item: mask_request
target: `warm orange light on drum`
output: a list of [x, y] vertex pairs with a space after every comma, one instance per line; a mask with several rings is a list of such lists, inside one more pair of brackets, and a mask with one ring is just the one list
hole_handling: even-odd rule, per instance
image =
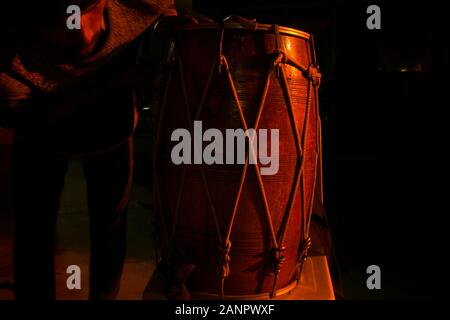
[[[157, 108], [154, 159], [155, 206], [160, 218], [162, 259], [168, 281], [180, 286], [179, 273], [184, 273], [182, 285], [194, 297], [202, 298], [251, 299], [269, 298], [289, 292], [297, 286], [303, 264], [310, 244], [309, 227], [316, 186], [316, 175], [320, 167], [320, 123], [317, 91], [320, 80], [310, 35], [299, 30], [260, 24], [240, 18], [235, 21], [229, 20], [223, 24], [203, 23], [188, 25], [173, 35], [175, 50], [161, 105]], [[224, 132], [228, 129], [279, 129], [279, 170], [274, 176], [261, 176], [258, 165], [174, 165], [171, 161], [171, 134], [180, 127], [192, 132], [195, 120], [202, 121], [204, 130], [211, 128]], [[188, 275], [181, 270], [190, 270]]]

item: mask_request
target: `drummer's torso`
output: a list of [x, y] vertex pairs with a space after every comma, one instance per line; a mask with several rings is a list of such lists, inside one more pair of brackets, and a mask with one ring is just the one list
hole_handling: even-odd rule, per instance
[[[70, 153], [89, 153], [111, 147], [127, 139], [133, 131], [135, 123], [134, 94], [129, 90], [107, 90], [99, 88], [107, 88], [120, 71], [135, 62], [137, 46], [132, 42], [125, 50], [105, 61], [101, 61], [92, 68], [85, 68], [65, 70], [60, 64], [54, 68], [30, 68], [20, 60], [20, 56], [14, 57], [10, 69], [0, 71], [0, 126], [10, 127], [17, 130], [19, 134], [38, 138], [40, 143], [48, 144], [58, 151]], [[94, 92], [95, 98], [84, 99], [84, 95], [92, 96]], [[95, 94], [98, 87], [102, 93], [98, 95]]]
[[[73, 63], [65, 63], [66, 54], [59, 54], [50, 46], [39, 43], [35, 45], [15, 35], [7, 35], [13, 45], [10, 45], [2, 36], [2, 50], [0, 50], [0, 126], [9, 126], [28, 135], [39, 136], [42, 142], [53, 144], [55, 148], [74, 153], [87, 153], [108, 147], [127, 139], [133, 130], [136, 121], [133, 95], [131, 91], [123, 89], [102, 90], [103, 94], [99, 95], [88, 103], [83, 103], [70, 112], [61, 112], [62, 106], [68, 101], [83, 100], [83, 95], [107, 84], [119, 74], [122, 67], [135, 63], [139, 39], [141, 35], [149, 30], [156, 20], [170, 5], [169, 0], [139, 0], [139, 6], [118, 0], [108, 1], [107, 7], [108, 25], [104, 42], [95, 54], [84, 60]], [[63, 116], [55, 123], [51, 124], [45, 119], [51, 110], [50, 105], [55, 106]], [[61, 104], [54, 104], [55, 98], [60, 99]]]

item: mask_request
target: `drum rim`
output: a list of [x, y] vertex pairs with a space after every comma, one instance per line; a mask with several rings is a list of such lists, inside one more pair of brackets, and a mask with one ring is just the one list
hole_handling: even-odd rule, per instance
[[[232, 295], [224, 295], [223, 299], [228, 300], [267, 300], [275, 298], [280, 298], [288, 294], [298, 287], [297, 286], [301, 285], [297, 279], [294, 279], [282, 288], [277, 289], [273, 298], [270, 296], [270, 292], [265, 292], [254, 294]], [[190, 294], [193, 299], [202, 299], [206, 300], [213, 299], [217, 299], [219, 295], [212, 293], [194, 291], [190, 291]]]
[[[264, 24], [256, 24], [254, 30], [239, 23], [226, 23], [222, 24], [215, 22], [202, 22], [197, 24], [191, 24], [183, 26], [180, 30], [187, 31], [197, 30], [214, 29], [222, 29], [220, 28], [229, 29], [247, 30], [266, 31], [270, 31], [274, 25]], [[308, 40], [311, 38], [311, 34], [294, 28], [279, 26], [279, 30], [280, 34], [284, 35], [295, 36]]]

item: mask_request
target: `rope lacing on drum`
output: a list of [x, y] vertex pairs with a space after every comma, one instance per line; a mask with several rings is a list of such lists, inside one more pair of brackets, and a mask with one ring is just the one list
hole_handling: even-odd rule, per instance
[[[302, 142], [297, 135], [299, 131], [296, 124], [287, 80], [283, 65], [288, 64], [300, 70], [308, 81], [310, 87], [311, 83], [316, 89], [320, 82], [320, 74], [314, 64], [307, 68], [298, 64], [285, 53], [279, 34], [278, 27], [275, 26], [277, 46], [268, 71], [260, 105], [254, 127], [256, 131], [263, 111], [271, 77], [274, 70], [278, 70], [280, 75], [282, 88], [286, 96], [290, 121], [293, 126], [293, 132], [299, 158], [301, 160], [305, 142], [305, 136]], [[302, 175], [302, 160], [297, 169], [290, 201], [279, 237], [275, 233], [275, 229], [267, 199], [258, 164], [254, 164], [259, 188], [262, 196], [265, 217], [268, 224], [272, 246], [273, 258], [272, 270], [275, 275], [271, 297], [274, 297], [277, 289], [277, 282], [281, 267], [286, 259], [284, 255], [284, 238], [291, 213], [293, 209], [293, 200], [296, 196], [296, 191]], [[218, 224], [218, 220], [209, 190], [208, 184], [202, 166], [200, 170], [206, 195], [215, 225], [219, 243], [225, 244], [219, 247], [220, 255], [219, 264], [217, 270], [220, 278], [219, 295], [222, 299], [224, 295], [224, 281], [230, 274], [230, 258], [231, 244], [230, 237], [248, 167], [248, 153], [242, 173], [239, 191], [235, 200], [233, 213], [224, 237]], [[244, 129], [248, 128], [238, 96], [226, 57], [222, 53], [222, 45], [224, 34], [223, 27], [220, 34], [220, 45], [218, 55], [212, 65], [206, 85], [203, 91], [202, 97], [194, 119], [199, 119], [208, 93], [214, 71], [219, 65], [219, 74], [224, 67], [233, 98], [236, 104]], [[188, 120], [192, 127], [192, 121], [187, 94], [187, 89], [184, 80], [184, 72], [181, 58], [177, 56], [183, 94]], [[170, 248], [174, 243], [174, 231], [176, 227], [176, 217], [170, 234], [165, 225], [165, 219], [162, 217], [165, 244]], [[163, 106], [158, 123], [157, 137], [158, 139], [169, 85], [167, 83]], [[309, 110], [310, 90], [308, 88], [307, 110]], [[157, 203], [161, 206], [160, 196], [157, 191]], [[158, 190], [158, 182], [156, 178], [156, 186]], [[181, 185], [179, 192], [184, 189]], [[250, 145], [251, 152], [255, 152]], [[177, 205], [176, 216], [179, 210]], [[303, 132], [308, 131], [303, 127]], [[315, 58], [311, 61], [315, 64]], [[306, 113], [305, 120], [308, 118]]]
[[300, 282], [303, 266], [308, 257], [308, 253], [312, 243], [312, 239], [308, 236], [301, 245], [298, 256], [297, 263], [298, 272], [297, 275], [297, 280], [298, 284]]
[[[277, 24], [273, 28], [275, 37], [274, 66], [277, 70], [288, 108], [289, 116], [293, 131], [294, 138], [297, 149], [298, 162], [295, 174], [293, 187], [291, 191], [287, 208], [287, 212], [281, 224], [278, 240], [279, 245], [279, 249], [273, 248], [274, 277], [273, 286], [271, 293], [271, 298], [274, 298], [277, 288], [278, 276], [285, 258], [283, 254], [285, 238], [291, 215], [293, 210], [294, 200], [297, 196], [298, 185], [302, 183], [304, 178], [303, 174], [304, 156], [303, 154], [306, 147], [306, 137], [308, 130], [307, 126], [310, 112], [311, 102], [311, 89], [317, 92], [318, 85], [320, 84], [320, 74], [317, 67], [313, 65], [315, 62], [315, 57], [308, 60], [313, 62], [307, 68], [298, 63], [287, 54]], [[299, 131], [295, 119], [294, 108], [285, 69], [286, 64], [298, 69], [302, 72], [302, 74], [308, 81], [306, 105], [302, 132], [304, 133], [300, 141], [298, 134]], [[301, 197], [301, 201], [304, 207], [306, 200], [306, 195], [302, 192]], [[308, 231], [303, 228], [301, 238], [308, 237]], [[302, 213], [302, 226], [305, 227], [306, 222]], [[303, 208], [302, 212], [306, 213], [306, 208]]]
[[[224, 69], [232, 95], [234, 101], [239, 114], [240, 119], [245, 130], [248, 130], [248, 127], [236, 88], [235, 88], [233, 79], [227, 59], [222, 53], [224, 33], [224, 29], [223, 26], [220, 34], [219, 53], [218, 51], [219, 63], [219, 72]], [[230, 237], [239, 202], [242, 194], [242, 190], [246, 175], [249, 162], [249, 153], [246, 156], [246, 161], [242, 172], [239, 189], [234, 205], [233, 212], [228, 227], [225, 239], [225, 244], [224, 249], [226, 260], [221, 262], [227, 262], [223, 275], [230, 273], [229, 262], [230, 258], [228, 253], [231, 247]], [[279, 246], [276, 237], [274, 225], [271, 219], [271, 215], [267, 197], [264, 188], [260, 172], [259, 164], [255, 163], [254, 166], [255, 171], [258, 182], [259, 189], [262, 195], [265, 217], [268, 223], [272, 244], [276, 250]], [[253, 129], [257, 130], [266, 99], [273, 67], [271, 65], [268, 71], [260, 105], [258, 107], [258, 112]], [[224, 285], [224, 281], [225, 277], [221, 276], [219, 291], [219, 296], [223, 297]], [[255, 151], [251, 142], [248, 150], [255, 155]]]
[[307, 67], [305, 67], [296, 62], [291, 58], [284, 51], [276, 50], [272, 53], [276, 56], [275, 63], [277, 68], [281, 67], [282, 64], [287, 64], [293, 66], [301, 71], [303, 76], [310, 81], [314, 87], [319, 87], [321, 82], [321, 74], [319, 70], [319, 66], [312, 65], [312, 64]]
[[286, 261], [286, 258], [284, 254], [286, 247], [282, 245], [280, 247], [272, 249], [272, 255], [273, 263], [271, 271], [274, 275], [274, 279], [273, 286], [270, 296], [272, 299], [275, 295], [278, 284], [278, 274], [280, 273], [282, 264]]
[[285, 246], [281, 246], [277, 248], [273, 248], [272, 252], [272, 256], [274, 261], [272, 269], [272, 271], [274, 274], [278, 274], [279, 273], [281, 269], [281, 265], [285, 262], [286, 258], [284, 254], [285, 250], [286, 250]]
[[[320, 86], [321, 76], [318, 65], [311, 64], [307, 67], [304, 66], [297, 62], [287, 53], [279, 31], [279, 25], [273, 25], [273, 28], [275, 36], [275, 49], [272, 54], [276, 57], [275, 60], [276, 65], [278, 68], [283, 64], [287, 64], [292, 66], [300, 70], [305, 78], [311, 81], [314, 87]], [[312, 62], [315, 63], [315, 61]]]
[[223, 23], [237, 23], [241, 25], [244, 28], [255, 32], [258, 28], [258, 24], [256, 20], [257, 19], [248, 19], [240, 16], [234, 15], [229, 15], [229, 16], [224, 19], [223, 18]]
[[307, 258], [309, 249], [310, 249], [312, 242], [311, 237], [307, 237], [304, 241], [304, 242], [301, 247], [303, 249], [300, 251], [299, 260], [300, 260], [304, 261]]
[[224, 296], [224, 281], [230, 274], [231, 269], [230, 268], [230, 263], [231, 257], [230, 259], [231, 242], [227, 241], [225, 245], [221, 246], [219, 246], [220, 257], [219, 261], [219, 265], [217, 269], [217, 273], [220, 278], [220, 284], [219, 282], [220, 290], [219, 295], [222, 300]]
[[316, 66], [310, 65], [307, 70], [303, 73], [306, 78], [312, 82], [313, 86], [317, 87], [320, 86], [321, 78], [321, 74], [319, 71], [319, 66]]
[[219, 246], [219, 251], [221, 255], [219, 263], [218, 274], [221, 278], [226, 278], [229, 276], [230, 272], [230, 268], [229, 264], [230, 262], [230, 258], [231, 242], [229, 241], [223, 246]]

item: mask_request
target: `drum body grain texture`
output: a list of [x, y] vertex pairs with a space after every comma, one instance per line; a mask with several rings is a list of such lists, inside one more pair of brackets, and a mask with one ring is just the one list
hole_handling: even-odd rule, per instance
[[[321, 75], [317, 71], [312, 37], [308, 34], [294, 29], [265, 25], [244, 26], [238, 23], [202, 23], [186, 26], [173, 35], [174, 48], [165, 88], [155, 115], [155, 208], [159, 218], [160, 244], [163, 265], [169, 266], [172, 282], [190, 292], [190, 297], [239, 299], [272, 297], [286, 293], [295, 288], [310, 243], [308, 226], [320, 174], [320, 125], [317, 91]], [[269, 145], [268, 153], [279, 152], [279, 171], [273, 175], [260, 175], [262, 164], [172, 164], [171, 151], [178, 142], [170, 140], [175, 129], [186, 128], [193, 135], [193, 121], [201, 121], [203, 132], [210, 128], [218, 129], [225, 135], [226, 129], [267, 129], [269, 142], [271, 129], [279, 129], [279, 148]], [[247, 144], [247, 152], [252, 152]], [[209, 144], [204, 141], [203, 148]]]

